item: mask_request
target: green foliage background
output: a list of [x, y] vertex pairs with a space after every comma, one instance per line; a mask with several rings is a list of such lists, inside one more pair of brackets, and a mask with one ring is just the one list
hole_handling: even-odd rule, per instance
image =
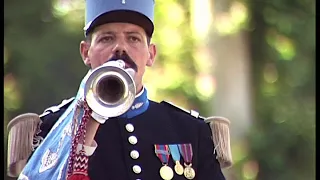
[[[243, 3], [249, 11], [248, 23], [233, 33], [246, 32], [250, 35], [248, 41], [252, 66], [253, 104], [255, 120], [245, 141], [245, 147], [236, 147], [233, 151], [235, 162], [234, 166], [225, 173], [231, 174], [230, 179], [289, 180], [308, 180], [315, 179], [315, 7], [315, 1], [309, 0], [285, 0], [251, 1], [238, 1]], [[87, 69], [83, 64], [79, 52], [79, 43], [83, 36], [83, 1], [60, 0], [65, 4], [60, 10], [56, 8], [56, 0], [45, 1], [41, 0], [25, 1], [4, 0], [4, 121], [5, 127], [9, 120], [20, 113], [29, 112], [41, 113], [46, 108], [74, 95], [78, 88], [79, 84]], [[155, 66], [147, 70], [145, 81], [151, 98], [159, 101], [164, 99], [172, 101], [181, 106], [198, 110], [204, 115], [210, 115], [210, 105], [215, 96], [203, 97], [196, 87], [196, 75], [202, 72], [196, 68], [196, 62], [194, 56], [197, 38], [193, 36], [190, 23], [192, 4], [190, 0], [156, 0], [156, 31], [153, 40], [158, 46], [158, 56]], [[5, 152], [6, 150], [6, 128], [5, 130]], [[211, 3], [221, 2], [216, 0]]]

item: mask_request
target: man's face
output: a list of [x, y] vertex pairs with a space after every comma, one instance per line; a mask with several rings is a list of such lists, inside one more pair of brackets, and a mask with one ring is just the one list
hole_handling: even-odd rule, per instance
[[115, 58], [120, 58], [122, 57], [126, 64], [126, 67], [134, 68], [135, 65], [137, 71], [134, 78], [137, 88], [138, 93], [142, 88], [142, 80], [145, 70], [145, 66], [152, 66], [154, 62], [156, 53], [155, 45], [148, 43], [148, 39], [144, 30], [140, 27], [136, 25], [127, 23], [108, 23], [95, 28], [94, 32], [93, 32], [91, 37], [91, 41], [82, 41], [80, 44], [80, 49], [81, 53], [84, 63], [94, 69], [100, 66], [106, 62]]

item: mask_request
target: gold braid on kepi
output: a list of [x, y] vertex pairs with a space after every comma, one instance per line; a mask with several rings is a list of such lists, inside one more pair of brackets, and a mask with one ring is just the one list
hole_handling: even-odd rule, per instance
[[204, 117], [206, 124], [207, 122], [210, 126], [212, 134], [212, 139], [215, 147], [214, 148], [214, 153], [216, 153], [218, 161], [219, 161], [221, 168], [227, 168], [231, 167], [233, 163], [232, 158], [231, 148], [230, 141], [230, 132], [229, 125], [230, 127], [230, 122], [227, 118], [219, 116], [213, 116], [205, 118]]
[[26, 164], [28, 159], [31, 154], [33, 150], [33, 139], [36, 132], [39, 124], [41, 120], [38, 114], [32, 113], [26, 113], [18, 116], [14, 118], [8, 123], [7, 128], [8, 132], [7, 163], [7, 175], [11, 177], [17, 177], [20, 173]]

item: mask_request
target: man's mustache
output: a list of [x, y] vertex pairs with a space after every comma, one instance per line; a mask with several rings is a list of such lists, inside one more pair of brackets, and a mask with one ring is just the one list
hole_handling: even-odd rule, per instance
[[116, 53], [116, 54], [112, 56], [112, 58], [108, 61], [114, 61], [119, 60], [119, 59], [124, 61], [125, 63], [129, 65], [130, 69], [131, 68], [137, 72], [138, 70], [138, 68], [136, 64], [128, 54], [124, 53], [121, 54], [121, 55], [118, 53]]

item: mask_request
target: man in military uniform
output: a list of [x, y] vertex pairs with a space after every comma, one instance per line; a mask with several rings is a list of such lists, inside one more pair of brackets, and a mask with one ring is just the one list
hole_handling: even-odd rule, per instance
[[[156, 46], [150, 42], [154, 31], [154, 0], [86, 0], [86, 14], [85, 39], [80, 44], [80, 50], [83, 61], [91, 69], [81, 82], [78, 92], [75, 97], [64, 101], [59, 105], [48, 109], [40, 116], [29, 113], [16, 117], [8, 126], [10, 131], [9, 146], [9, 173], [13, 176], [20, 174], [18, 179], [65, 179], [74, 180], [78, 179], [105, 180], [122, 180], [137, 179], [152, 180], [163, 179], [168, 180], [172, 179], [225, 180], [221, 168], [231, 166], [228, 131], [228, 120], [220, 117], [202, 118], [196, 111], [186, 111], [164, 101], [159, 103], [148, 99], [147, 90], [143, 85], [142, 79], [146, 68], [153, 65], [156, 54]], [[125, 69], [134, 69], [133, 77], [136, 94], [133, 104], [125, 113], [115, 117], [107, 118], [99, 116], [86, 104], [84, 92], [85, 85], [91, 72], [106, 63], [116, 62]], [[26, 149], [33, 147], [30, 151], [21, 152], [21, 144], [27, 144]], [[31, 133], [33, 143], [29, 144], [30, 140]], [[26, 143], [16, 143], [17, 141]]]

